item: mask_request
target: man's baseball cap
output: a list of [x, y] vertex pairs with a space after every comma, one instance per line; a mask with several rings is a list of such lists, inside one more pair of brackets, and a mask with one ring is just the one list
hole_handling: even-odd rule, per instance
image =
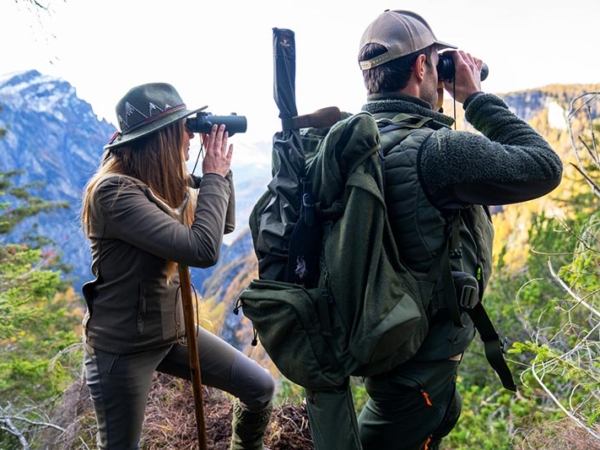
[[360, 66], [364, 71], [373, 68], [390, 61], [413, 53], [435, 44], [443, 48], [458, 48], [455, 46], [438, 40], [430, 27], [422, 17], [414, 12], [401, 10], [386, 10], [375, 19], [367, 28], [363, 34], [360, 43], [360, 51], [367, 44], [379, 44], [386, 48], [387, 52], [368, 60], [359, 61]]

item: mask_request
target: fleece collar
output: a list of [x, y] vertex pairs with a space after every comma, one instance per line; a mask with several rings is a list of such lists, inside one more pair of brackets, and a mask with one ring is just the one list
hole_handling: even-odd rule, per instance
[[400, 112], [419, 115], [425, 117], [430, 117], [435, 120], [449, 126], [454, 125], [454, 118], [432, 110], [430, 105], [426, 102], [418, 98], [404, 94], [398, 93], [387, 93], [385, 94], [373, 94], [368, 96], [368, 102], [361, 109], [372, 114], [386, 112]]

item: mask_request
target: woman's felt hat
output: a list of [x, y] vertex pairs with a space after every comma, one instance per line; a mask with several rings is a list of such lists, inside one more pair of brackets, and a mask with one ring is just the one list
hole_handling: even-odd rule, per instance
[[134, 87], [128, 91], [115, 107], [120, 130], [113, 135], [108, 144], [104, 146], [106, 150], [123, 145], [157, 131], [165, 126], [194, 114], [207, 108], [207, 106], [197, 109], [189, 110], [174, 87], [167, 83], [149, 83]]

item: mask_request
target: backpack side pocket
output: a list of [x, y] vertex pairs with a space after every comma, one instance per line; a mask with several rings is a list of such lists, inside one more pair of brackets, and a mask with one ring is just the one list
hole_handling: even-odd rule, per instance
[[279, 370], [287, 379], [301, 386], [316, 389], [339, 386], [343, 383], [345, 374], [321, 325], [318, 304], [321, 299], [318, 288], [309, 289], [290, 283], [266, 280], [253, 280], [238, 296], [244, 315], [250, 319], [265, 350]]

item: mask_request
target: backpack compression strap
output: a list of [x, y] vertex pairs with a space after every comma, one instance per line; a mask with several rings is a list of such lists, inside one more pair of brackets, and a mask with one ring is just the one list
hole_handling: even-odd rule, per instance
[[452, 222], [452, 232], [448, 245], [444, 245], [444, 255], [441, 262], [442, 277], [450, 315], [456, 326], [463, 326], [460, 317], [461, 308], [467, 313], [473, 322], [484, 344], [486, 359], [499, 376], [504, 387], [516, 393], [517, 388], [510, 370], [504, 358], [505, 344], [496, 331], [482, 303], [481, 298], [482, 293], [476, 297], [470, 292], [464, 292], [465, 286], [460, 299], [458, 299], [449, 259], [458, 259], [462, 257], [460, 246], [460, 210], [456, 210], [453, 215]]

